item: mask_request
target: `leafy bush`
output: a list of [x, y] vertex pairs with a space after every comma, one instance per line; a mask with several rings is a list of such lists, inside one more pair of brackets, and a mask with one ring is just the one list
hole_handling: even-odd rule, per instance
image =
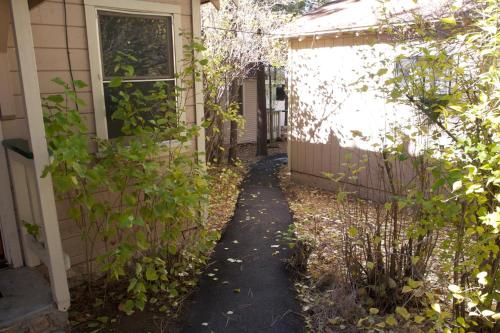
[[[369, 293], [371, 297], [375, 295], [386, 316], [384, 320], [378, 319], [378, 309], [359, 324], [370, 329], [383, 329], [388, 326], [406, 327], [410, 323], [432, 331], [456, 332], [483, 331], [497, 331], [499, 318], [500, 262], [498, 229], [500, 221], [500, 134], [498, 48], [500, 10], [497, 1], [468, 1], [466, 6], [453, 8], [448, 17], [432, 20], [416, 15], [413, 26], [388, 23], [384, 30], [395, 42], [397, 70], [393, 78], [384, 81], [383, 76], [390, 70], [386, 68], [369, 76], [383, 80], [382, 92], [386, 93], [390, 102], [408, 104], [422, 122], [413, 124], [413, 131], [398, 139], [388, 135], [386, 139], [387, 144], [381, 151], [392, 198], [383, 209], [378, 207], [374, 226], [362, 217], [359, 229], [345, 230], [346, 252], [344, 256], [349, 262], [349, 271], [355, 281], [360, 275], [362, 281], [356, 284], [373, 286], [371, 277], [374, 273], [377, 281], [388, 281], [398, 293], [391, 292], [387, 298], [387, 285], [380, 299], [380, 291]], [[423, 138], [427, 142], [412, 162], [416, 172], [416, 179], [402, 192], [393, 187], [391, 167], [403, 152], [401, 142], [417, 142]], [[382, 60], [381, 64], [395, 63], [392, 58]], [[408, 222], [402, 224], [396, 222], [402, 218]], [[432, 267], [426, 264], [430, 261], [436, 262]], [[404, 128], [396, 128], [402, 134]]]
[[[118, 106], [112, 117], [123, 121], [122, 131], [126, 136], [111, 140], [105, 140], [89, 135], [78, 109], [84, 103], [68, 84], [57, 78], [52, 81], [64, 88], [64, 94], [44, 98], [46, 135], [53, 159], [44, 172], [52, 174], [56, 193], [70, 202], [70, 216], [76, 223], [85, 246], [86, 273], [89, 292], [99, 274], [95, 274], [97, 268], [103, 273], [106, 282], [125, 281], [127, 287], [120, 308], [129, 314], [137, 309], [143, 310], [148, 301], [154, 302], [159, 298], [175, 297], [194, 284], [194, 271], [206, 260], [205, 256], [218, 238], [218, 232], [207, 230], [204, 213], [209, 192], [206, 170], [197, 153], [191, 153], [189, 146], [201, 128], [181, 121], [184, 110], [181, 97], [199, 78], [200, 67], [205, 61], [192, 58], [193, 50], [203, 48], [194, 42], [186, 48], [184, 71], [176, 77], [177, 86], [172, 89], [159, 81], [147, 94], [122, 81], [122, 77], [133, 74], [133, 66], [122, 65], [124, 56], [130, 62], [134, 58], [123, 54], [116, 55], [116, 77], [109, 83], [113, 93], [112, 100]], [[73, 81], [72, 86], [82, 88], [86, 85], [80, 81]], [[89, 148], [97, 148], [97, 152], [91, 152]], [[75, 108], [67, 107], [74, 103]]]

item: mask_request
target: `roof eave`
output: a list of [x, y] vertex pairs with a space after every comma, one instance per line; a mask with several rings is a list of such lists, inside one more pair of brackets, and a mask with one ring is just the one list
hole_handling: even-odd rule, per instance
[[335, 34], [352, 32], [354, 33], [362, 31], [375, 31], [380, 27], [376, 25], [372, 25], [368, 26], [364, 26], [344, 28], [330, 29], [329, 30], [313, 31], [300, 33], [296, 33], [284, 34], [279, 37], [286, 39], [290, 39], [304, 37], [311, 37], [331, 35]]
[[29, 9], [33, 9], [34, 8], [46, 0], [28, 0]]
[[210, 3], [212, 3], [219, 11], [220, 7], [220, 0], [201, 0], [201, 4]]

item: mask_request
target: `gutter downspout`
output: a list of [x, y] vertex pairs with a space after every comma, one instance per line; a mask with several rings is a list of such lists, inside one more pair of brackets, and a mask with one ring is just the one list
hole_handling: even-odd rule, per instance
[[[201, 75], [199, 79], [195, 79], [193, 90], [194, 88], [195, 111], [195, 118], [197, 126], [201, 126], [204, 120], [203, 85], [203, 76]], [[191, 0], [192, 20], [192, 25], [193, 41], [199, 42], [201, 38], [201, 12], [200, 14], [201, 7], [200, 0]], [[196, 138], [196, 144], [197, 152], [203, 155], [200, 159], [199, 157], [199, 162], [204, 164], [206, 160], [205, 153], [206, 150], [205, 145], [205, 129], [201, 128]], [[194, 58], [197, 59], [200, 53], [194, 50]]]

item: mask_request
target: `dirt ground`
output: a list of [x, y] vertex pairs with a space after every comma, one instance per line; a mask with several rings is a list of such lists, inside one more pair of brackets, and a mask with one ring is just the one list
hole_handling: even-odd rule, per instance
[[[248, 144], [242, 144], [238, 146], [238, 150], [237, 155], [238, 157], [244, 164], [249, 165], [254, 163], [262, 159], [262, 156], [256, 156], [256, 151], [257, 147], [255, 143], [250, 143]], [[268, 155], [271, 156], [276, 154], [285, 153], [287, 152], [287, 141], [279, 141], [268, 145]]]
[[293, 230], [297, 239], [311, 245], [311, 251], [307, 261], [307, 275], [296, 281], [295, 286], [301, 300], [308, 329], [313, 332], [358, 332], [353, 319], [361, 317], [365, 314], [364, 309], [356, 302], [355, 291], [347, 289], [342, 278], [342, 270], [344, 266], [342, 251], [342, 234], [349, 223], [338, 216], [336, 201], [336, 193], [322, 190], [311, 186], [302, 185], [292, 182], [286, 168], [282, 168], [280, 175], [281, 185], [293, 214]]

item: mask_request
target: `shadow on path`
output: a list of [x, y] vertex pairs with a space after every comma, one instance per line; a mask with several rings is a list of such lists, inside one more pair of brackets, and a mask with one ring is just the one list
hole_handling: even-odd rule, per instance
[[183, 332], [304, 332], [304, 325], [296, 295], [282, 260], [286, 258], [290, 250], [279, 241], [279, 232], [286, 232], [291, 221], [291, 215], [285, 198], [279, 186], [277, 175], [279, 166], [286, 162], [286, 154], [280, 154], [265, 159], [255, 164], [244, 182], [234, 215], [221, 240], [216, 247], [210, 263], [200, 280], [199, 289], [193, 299]]

